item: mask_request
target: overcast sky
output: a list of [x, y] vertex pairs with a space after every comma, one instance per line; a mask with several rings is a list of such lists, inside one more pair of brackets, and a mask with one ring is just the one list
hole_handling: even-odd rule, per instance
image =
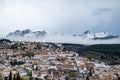
[[28, 28], [34, 31], [37, 30], [45, 30], [49, 32], [53, 32], [70, 33], [72, 34], [77, 33], [81, 33], [87, 30], [93, 31], [94, 32], [98, 32], [105, 31], [116, 34], [120, 34], [120, 0], [0, 0], [0, 36], [3, 36], [10, 32], [14, 31], [18, 29], [22, 30], [24, 29], [28, 29]]

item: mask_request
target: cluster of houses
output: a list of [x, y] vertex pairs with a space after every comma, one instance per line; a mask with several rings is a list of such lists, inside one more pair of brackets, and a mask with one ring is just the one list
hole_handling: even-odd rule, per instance
[[[80, 57], [77, 52], [71, 51], [65, 51], [63, 50], [64, 46], [61, 44], [50, 44], [46, 43], [28, 42], [14, 42], [14, 44], [9, 44], [10, 45], [6, 48], [2, 46], [4, 45], [0, 45], [0, 75], [1, 79], [4, 79], [4, 77], [9, 77], [10, 72], [12, 72], [12, 75], [14, 75], [18, 73], [18, 71], [22, 79], [23, 78], [28, 78], [32, 77], [32, 80], [33, 80], [36, 78], [38, 78], [42, 80], [119, 80], [120, 72], [120, 65], [107, 65], [103, 62], [98, 61], [93, 59], [92, 60], [88, 60], [90, 59], [84, 57]], [[31, 75], [28, 74], [31, 72]], [[12, 45], [12, 47], [10, 46]]]

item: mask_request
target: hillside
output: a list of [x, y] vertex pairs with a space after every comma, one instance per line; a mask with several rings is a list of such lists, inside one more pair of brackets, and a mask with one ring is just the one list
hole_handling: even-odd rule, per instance
[[110, 65], [116, 64], [120, 64], [120, 44], [105, 44], [91, 45], [86, 45], [72, 44], [62, 44], [64, 45], [64, 49], [65, 51], [70, 50], [77, 51], [75, 52], [79, 53], [80, 56], [82, 56], [86, 57], [90, 59], [94, 59], [102, 61], [107, 63], [108, 64], [112, 64]]

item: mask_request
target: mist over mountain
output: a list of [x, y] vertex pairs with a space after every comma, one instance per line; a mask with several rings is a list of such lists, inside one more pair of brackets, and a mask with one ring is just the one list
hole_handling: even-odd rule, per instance
[[8, 34], [6, 37], [25, 37], [27, 38], [32, 37], [30, 38], [34, 37], [38, 38], [39, 37], [45, 36], [47, 33], [46, 31], [37, 31], [33, 32], [29, 29], [25, 29], [27, 30], [21, 30], [23, 31], [17, 30]]
[[27, 30], [17, 30], [8, 34], [5, 38], [15, 41], [34, 41], [47, 42], [62, 43], [69, 43], [84, 44], [120, 44], [120, 39], [119, 35], [115, 35], [111, 33], [107, 32], [101, 32], [95, 33], [88, 31], [83, 32], [83, 34], [72, 34], [74, 35], [69, 34], [57, 33], [58, 32], [54, 33], [48, 33], [45, 31], [32, 31], [29, 29], [25, 29]]

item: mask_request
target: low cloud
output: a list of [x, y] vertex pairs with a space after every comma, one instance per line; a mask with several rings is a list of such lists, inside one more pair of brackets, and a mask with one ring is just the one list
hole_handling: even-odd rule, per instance
[[32, 38], [18, 37], [13, 37], [9, 38], [11, 37], [7, 38], [13, 41], [25, 41], [40, 42], [46, 42], [61, 43], [66, 43], [81, 44], [85, 44], [89, 45], [96, 44], [120, 44], [120, 37], [112, 39], [103, 40], [99, 40], [85, 39], [78, 36], [79, 37], [75, 37], [68, 35], [64, 36], [60, 35], [47, 35], [47, 36], [40, 38]]

